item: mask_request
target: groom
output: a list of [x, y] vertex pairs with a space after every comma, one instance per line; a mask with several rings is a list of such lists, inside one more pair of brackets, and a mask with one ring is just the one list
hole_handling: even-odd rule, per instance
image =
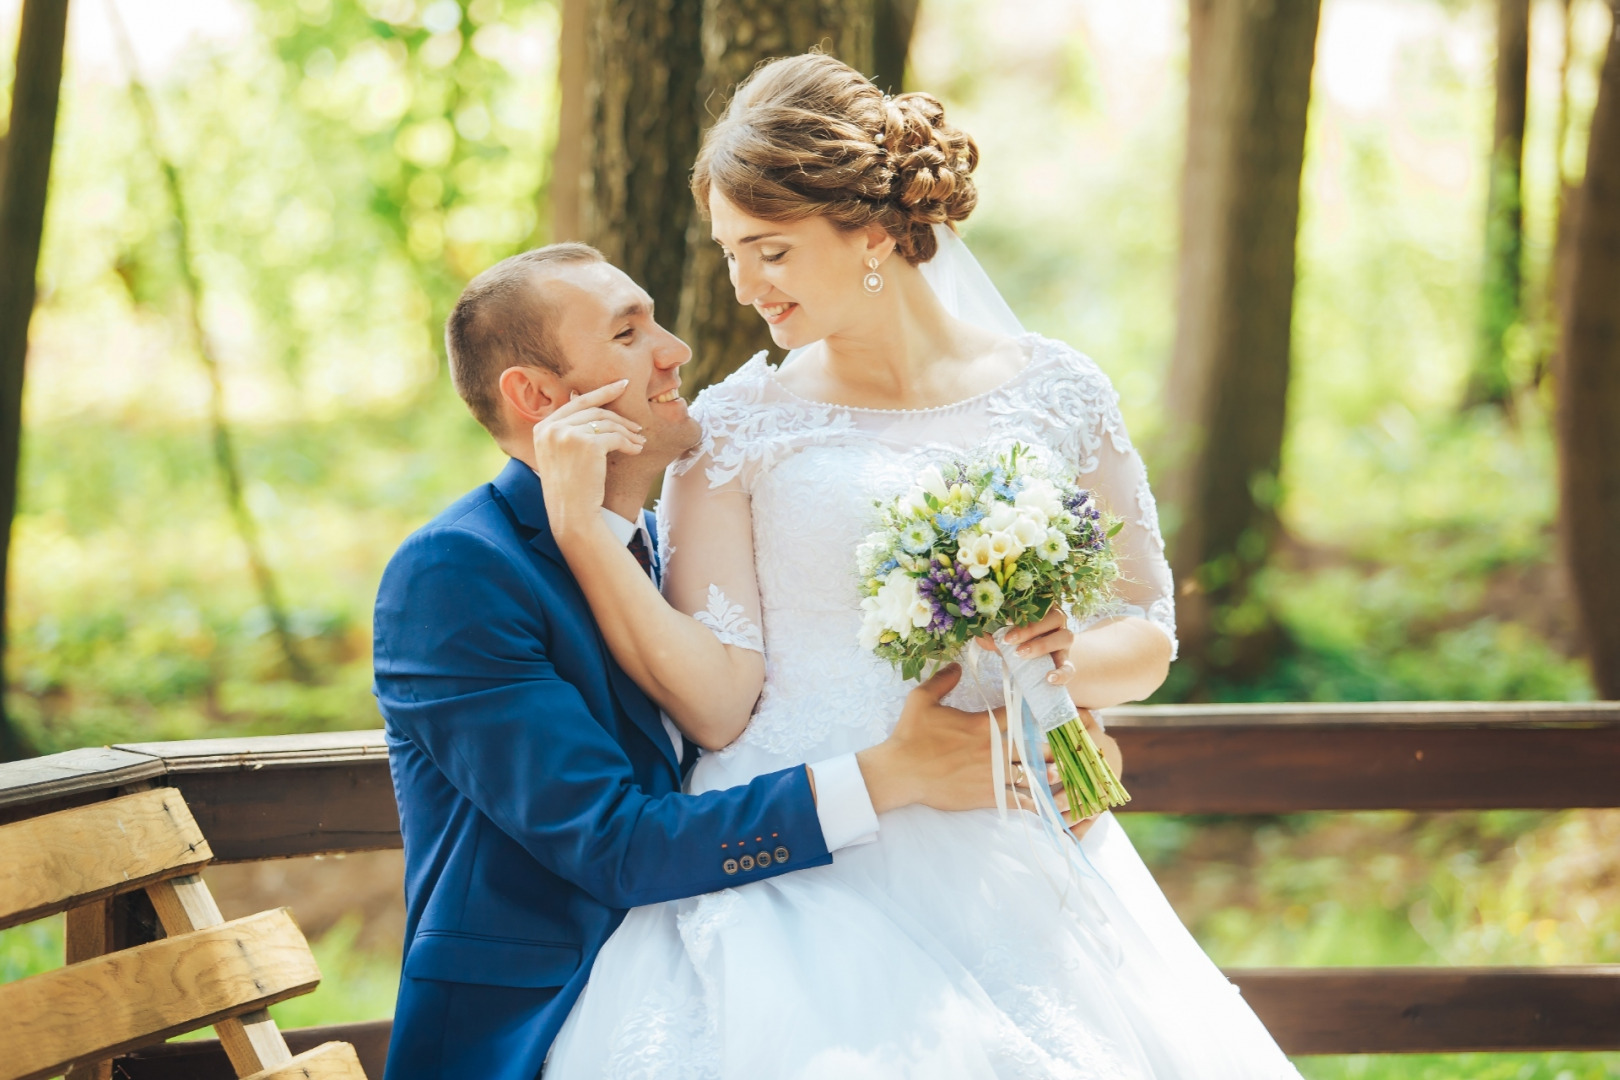
[[403, 969], [387, 1066], [388, 1080], [435, 1077], [535, 1079], [603, 944], [631, 907], [686, 897], [828, 864], [838, 848], [874, 838], [876, 810], [919, 802], [947, 810], [993, 805], [982, 717], [938, 704], [957, 676], [947, 672], [910, 694], [891, 738], [864, 752], [771, 773], [733, 789], [686, 796], [679, 788], [697, 753], [616, 665], [551, 534], [534, 459], [532, 428], [579, 393], [603, 398], [646, 439], [642, 453], [611, 458], [603, 514], [656, 577], [657, 555], [640, 508], [656, 475], [700, 438], [697, 425], [675, 401], [688, 347], [656, 323], [647, 293], [588, 246], [561, 243], [506, 259], [470, 283], [447, 321], [447, 346], [456, 390], [511, 460], [494, 480], [470, 492], [405, 541], [382, 576], [375, 612], [375, 677], [404, 839], [407, 915]]

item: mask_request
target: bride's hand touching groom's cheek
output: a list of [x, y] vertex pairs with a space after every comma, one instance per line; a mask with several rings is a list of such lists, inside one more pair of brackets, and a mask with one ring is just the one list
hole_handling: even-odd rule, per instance
[[571, 532], [597, 519], [604, 500], [608, 456], [613, 453], [638, 454], [646, 441], [639, 424], [604, 408], [619, 397], [628, 385], [628, 380], [619, 380], [574, 397], [535, 424], [533, 430], [535, 468], [540, 475], [551, 530], [560, 541]]

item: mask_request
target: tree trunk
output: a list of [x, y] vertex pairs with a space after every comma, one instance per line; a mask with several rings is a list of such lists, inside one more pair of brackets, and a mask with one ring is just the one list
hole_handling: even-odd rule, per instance
[[584, 237], [581, 200], [584, 165], [587, 92], [589, 66], [587, 24], [591, 16], [590, 0], [562, 0], [561, 23], [559, 38], [559, 113], [556, 145], [552, 157], [547, 193], [550, 203], [551, 221], [550, 242], [575, 241]]
[[[865, 73], [873, 68], [873, 0], [703, 0], [703, 76], [700, 93], [705, 126], [721, 113], [735, 87], [763, 60], [797, 54], [816, 46]], [[725, 377], [757, 351], [773, 347], [766, 324], [756, 312], [737, 303], [725, 263], [710, 236], [709, 223], [702, 215], [692, 213], [685, 246], [687, 263], [677, 333], [694, 349], [694, 358], [683, 373], [683, 392], [688, 399], [705, 386]]]
[[874, 6], [873, 18], [874, 32], [872, 70], [872, 81], [885, 93], [896, 94], [903, 92], [905, 73], [920, 0], [877, 0]]
[[702, 0], [590, 0], [589, 73], [586, 85], [586, 123], [581, 207], [583, 236], [648, 291], [654, 301], [659, 321], [668, 327], [677, 324], [688, 222], [693, 211], [687, 177], [698, 147], [698, 86], [702, 62], [700, 39]]
[[1620, 699], [1620, 469], [1620, 310], [1614, 299], [1620, 292], [1620, 52], [1611, 42], [1602, 70], [1590, 133], [1584, 182], [1578, 203], [1563, 331], [1562, 368], [1556, 381], [1562, 537], [1596, 688], [1603, 699]]
[[1182, 586], [1179, 617], [1183, 654], [1202, 680], [1213, 668], [1252, 671], [1267, 662], [1275, 637], [1270, 617], [1248, 591], [1252, 574], [1264, 561], [1277, 529], [1276, 503], [1288, 384], [1296, 238], [1306, 123], [1320, 0], [1259, 4], [1246, 0], [1189, 0], [1190, 47], [1187, 152], [1181, 197], [1182, 235], [1178, 277], [1178, 322], [1167, 400], [1176, 434], [1168, 444], [1173, 565]]
[[[0, 325], [0, 659], [6, 644], [4, 618], [12, 522], [16, 510], [21, 442], [22, 398], [29, 329], [36, 293], [36, 280], [60, 92], [68, 5], [66, 0], [23, 0], [6, 152], [0, 167]], [[28, 749], [3, 709], [4, 680], [0, 678], [0, 761], [24, 756]]]
[[1465, 394], [1465, 406], [1507, 404], [1513, 391], [1504, 349], [1507, 332], [1521, 319], [1523, 235], [1521, 189], [1522, 161], [1527, 109], [1530, 0], [1497, 0], [1497, 55], [1495, 69], [1495, 113], [1486, 214], [1484, 271], [1479, 314], [1479, 334], [1474, 365]]
[[1574, 48], [1573, 0], [1561, 0], [1562, 44], [1559, 74], [1559, 94], [1555, 138], [1555, 167], [1556, 187], [1553, 230], [1554, 242], [1545, 280], [1539, 292], [1540, 322], [1552, 332], [1539, 336], [1535, 368], [1530, 379], [1538, 391], [1561, 364], [1560, 321], [1567, 306], [1567, 293], [1579, 183], [1565, 166], [1571, 124], [1570, 109], [1570, 71]]

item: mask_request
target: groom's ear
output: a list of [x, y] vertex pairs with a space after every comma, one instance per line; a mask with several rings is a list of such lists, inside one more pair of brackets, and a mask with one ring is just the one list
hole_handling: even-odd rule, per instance
[[504, 369], [498, 380], [498, 388], [506, 410], [516, 424], [529, 427], [541, 420], [570, 399], [571, 394], [561, 377], [545, 368], [525, 366]]

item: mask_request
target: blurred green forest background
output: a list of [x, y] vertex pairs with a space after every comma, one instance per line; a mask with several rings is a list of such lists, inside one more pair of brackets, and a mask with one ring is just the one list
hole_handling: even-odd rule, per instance
[[[451, 391], [439, 328], [462, 283], [495, 260], [551, 238], [560, 12], [545, 0], [259, 0], [208, 5], [120, 2], [188, 201], [203, 324], [218, 355], [247, 492], [312, 680], [292, 677], [213, 474], [205, 376], [188, 329], [167, 193], [99, 3], [87, 0], [74, 10], [28, 370], [21, 483], [10, 574], [6, 709], [36, 752], [115, 742], [378, 726], [370, 691], [370, 608], [381, 567], [405, 534], [500, 467], [500, 455]], [[1307, 130], [1286, 438], [1276, 503], [1283, 531], [1253, 586], [1286, 641], [1264, 670], [1214, 685], [1225, 700], [1588, 699], [1595, 695], [1558, 556], [1552, 394], [1540, 376], [1550, 345], [1542, 311], [1561, 179], [1579, 171], [1611, 15], [1599, 0], [1575, 0], [1567, 84], [1572, 137], [1557, 160], [1563, 3], [1534, 3], [1524, 180], [1526, 312], [1506, 336], [1512, 407], [1459, 408], [1475, 348], [1491, 138], [1495, 5], [1478, 0], [1324, 0]], [[1029, 327], [1080, 346], [1110, 374], [1151, 471], [1168, 423], [1162, 399], [1175, 332], [1178, 200], [1186, 107], [1186, 13], [1176, 0], [921, 0], [905, 87], [932, 90], [981, 145], [980, 204], [964, 233]], [[1620, 815], [1569, 810], [1555, 813], [1309, 815], [1269, 820], [1128, 816], [1128, 827], [1198, 936], [1222, 964], [1620, 963]], [[314, 923], [326, 984], [276, 1012], [291, 1024], [371, 1018], [391, 1011], [399, 942], [340, 904]], [[1620, 1054], [1302, 1059], [1311, 1077], [1620, 1078]], [[0, 980], [60, 961], [60, 924], [0, 933]], [[0, 6], [0, 28], [14, 41], [17, 4]], [[1177, 700], [1190, 686], [1174, 677], [1156, 700]]]

